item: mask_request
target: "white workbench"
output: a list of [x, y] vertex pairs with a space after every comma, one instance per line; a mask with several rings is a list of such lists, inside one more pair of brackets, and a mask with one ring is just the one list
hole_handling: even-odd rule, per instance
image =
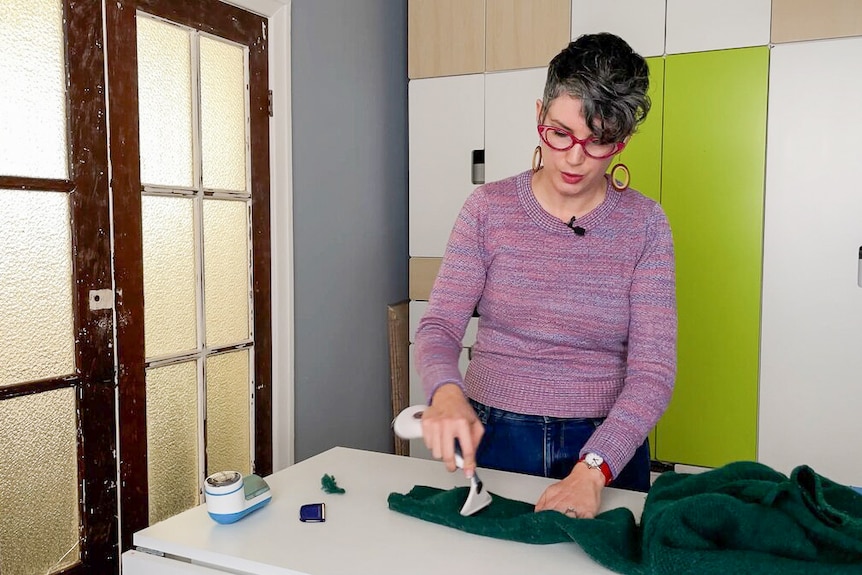
[[[134, 534], [135, 549], [123, 554], [123, 575], [183, 575], [229, 573], [260, 575], [410, 574], [419, 575], [447, 573], [484, 574], [566, 573], [603, 574], [612, 573], [591, 560], [576, 544], [530, 545], [473, 535], [391, 511], [386, 500], [391, 492], [407, 493], [415, 484], [448, 489], [469, 484], [460, 471], [450, 475], [440, 462], [344, 448], [334, 448], [265, 478], [272, 489], [272, 503], [232, 525], [219, 525], [208, 517], [204, 504]], [[513, 499], [535, 502], [552, 480], [516, 474], [480, 469], [481, 477], [488, 491]], [[602, 510], [628, 506], [639, 518], [644, 502], [644, 494], [607, 488], [604, 492]], [[326, 502], [326, 523], [302, 523], [297, 519], [300, 504]], [[321, 476], [331, 474], [346, 494], [327, 494], [321, 490]], [[162, 557], [143, 552], [143, 548], [161, 553]]]

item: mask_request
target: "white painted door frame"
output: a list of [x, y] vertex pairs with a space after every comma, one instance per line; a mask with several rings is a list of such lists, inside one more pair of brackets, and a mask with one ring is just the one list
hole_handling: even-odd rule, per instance
[[271, 205], [272, 301], [272, 320], [273, 468], [274, 473], [295, 462], [294, 439], [294, 349], [293, 268], [292, 189], [290, 33], [291, 0], [227, 0], [228, 3], [269, 18], [269, 85], [273, 95], [273, 115], [270, 126]]

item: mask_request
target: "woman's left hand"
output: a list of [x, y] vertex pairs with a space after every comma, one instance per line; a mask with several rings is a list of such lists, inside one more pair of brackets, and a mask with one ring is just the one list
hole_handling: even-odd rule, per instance
[[535, 511], [550, 510], [555, 510], [570, 517], [585, 518], [594, 518], [598, 512], [601, 501], [601, 493], [605, 483], [603, 474], [597, 470], [591, 469], [584, 464], [578, 463], [566, 478], [548, 487], [540, 497], [535, 507]]

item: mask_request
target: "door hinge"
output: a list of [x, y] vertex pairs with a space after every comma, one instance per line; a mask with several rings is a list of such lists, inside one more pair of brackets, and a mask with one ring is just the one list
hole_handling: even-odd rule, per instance
[[272, 90], [268, 90], [267, 99], [268, 105], [267, 110], [268, 108], [268, 115], [272, 118], [274, 114], [273, 109], [273, 94]]

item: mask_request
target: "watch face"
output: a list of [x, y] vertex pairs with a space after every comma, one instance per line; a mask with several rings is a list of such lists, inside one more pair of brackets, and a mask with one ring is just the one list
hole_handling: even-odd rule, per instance
[[585, 461], [589, 467], [600, 467], [603, 462], [603, 458], [595, 453], [590, 453], [585, 456]]

